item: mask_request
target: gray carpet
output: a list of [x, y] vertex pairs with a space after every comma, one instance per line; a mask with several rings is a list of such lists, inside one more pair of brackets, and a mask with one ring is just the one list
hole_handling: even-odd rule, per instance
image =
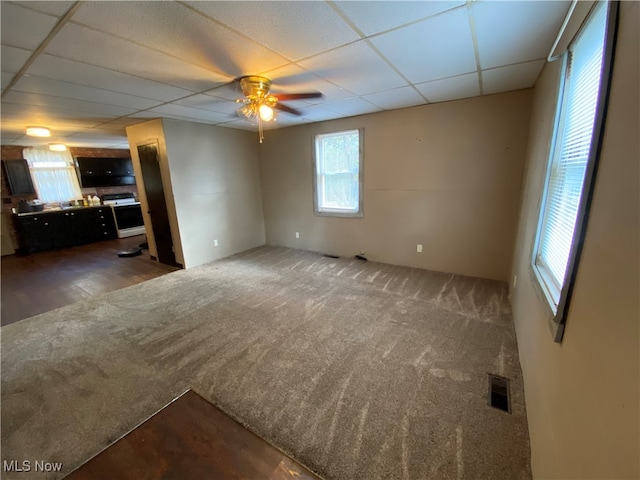
[[[498, 282], [349, 259], [332, 259], [314, 253], [276, 247], [262, 247], [208, 265], [175, 273], [2, 327], [2, 460], [63, 462], [63, 473], [4, 473], [2, 478], [60, 478], [190, 387], [311, 470], [328, 479], [491, 479], [518, 480], [531, 478], [528, 434], [521, 374], [506, 284]], [[487, 372], [506, 376], [512, 380], [512, 415], [487, 406]]]

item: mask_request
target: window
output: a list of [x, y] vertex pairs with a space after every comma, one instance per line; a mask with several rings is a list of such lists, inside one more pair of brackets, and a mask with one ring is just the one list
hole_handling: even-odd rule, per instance
[[363, 156], [362, 141], [363, 131], [359, 129], [325, 134], [320, 134], [315, 137], [314, 176], [314, 205], [315, 213], [319, 215], [350, 217], [363, 217], [362, 200]]
[[53, 152], [48, 150], [32, 148], [24, 148], [23, 153], [24, 158], [28, 161], [30, 171], [38, 198], [44, 203], [57, 203], [81, 198], [82, 195], [72, 157], [68, 151], [62, 152]]
[[555, 316], [555, 322], [562, 326], [556, 336], [558, 342], [562, 337], [566, 307], [575, 275], [581, 241], [586, 223], [586, 214], [591, 194], [604, 116], [604, 109], [610, 66], [612, 41], [607, 34], [607, 2], [597, 2], [583, 27], [564, 54], [563, 74], [558, 99], [558, 107], [538, 228], [532, 259], [532, 265], [535, 276]]

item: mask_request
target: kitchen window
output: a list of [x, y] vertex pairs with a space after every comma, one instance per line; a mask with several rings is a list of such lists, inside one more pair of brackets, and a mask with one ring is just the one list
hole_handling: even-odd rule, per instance
[[605, 108], [612, 57], [614, 28], [616, 15], [608, 2], [597, 2], [584, 25], [563, 56], [563, 72], [559, 91], [557, 112], [536, 239], [532, 257], [532, 267], [535, 279], [550, 306], [557, 326], [556, 341], [561, 341], [572, 287], [576, 274], [582, 240], [586, 230], [587, 212], [592, 192], [601, 136], [603, 131]]
[[82, 195], [73, 159], [69, 152], [53, 152], [45, 149], [25, 148], [22, 153], [28, 164], [31, 175], [39, 200], [45, 203], [54, 203], [65, 202], [76, 199], [80, 199]]
[[358, 218], [363, 216], [362, 186], [363, 180], [363, 150], [362, 146], [363, 130], [359, 129], [316, 135], [314, 149], [314, 208], [315, 214], [323, 216], [352, 217]]

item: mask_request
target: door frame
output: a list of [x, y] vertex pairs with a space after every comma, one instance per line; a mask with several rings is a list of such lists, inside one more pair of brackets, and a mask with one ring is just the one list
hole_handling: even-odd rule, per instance
[[135, 160], [134, 171], [136, 167], [139, 171], [140, 175], [136, 177], [137, 187], [142, 209], [143, 216], [147, 238], [150, 248], [152, 244], [155, 255], [151, 255], [154, 260], [159, 261], [151, 216], [148, 212], [149, 206], [142, 168], [138, 150], [138, 147], [152, 145], [156, 147], [165, 202], [173, 246], [174, 260], [174, 265], [184, 269], [184, 263], [180, 241], [175, 205], [169, 200], [173, 197], [172, 193], [171, 182], [167, 180], [167, 176], [170, 175], [168, 167], [163, 160], [163, 149], [158, 138], [153, 137], [135, 143], [135, 152], [131, 152], [131, 157]]

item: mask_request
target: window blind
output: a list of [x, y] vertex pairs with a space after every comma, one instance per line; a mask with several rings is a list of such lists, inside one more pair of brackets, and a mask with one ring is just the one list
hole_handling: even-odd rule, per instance
[[557, 308], [573, 243], [575, 226], [594, 134], [594, 126], [601, 80], [606, 26], [606, 2], [598, 2], [587, 23], [569, 49], [560, 114], [556, 128], [555, 148], [552, 156], [536, 257], [536, 266], [541, 270], [543, 281]]

